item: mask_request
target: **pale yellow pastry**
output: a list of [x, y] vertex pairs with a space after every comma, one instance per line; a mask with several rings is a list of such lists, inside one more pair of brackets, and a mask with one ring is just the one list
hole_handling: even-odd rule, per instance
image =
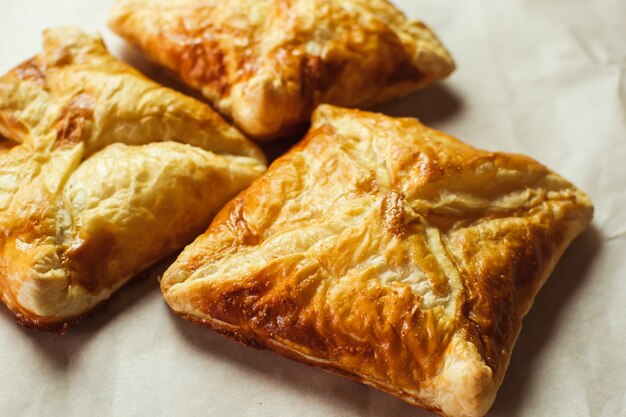
[[100, 39], [68, 28], [45, 31], [43, 52], [0, 78], [0, 155], [0, 297], [22, 324], [39, 329], [57, 330], [94, 307], [140, 271], [184, 246], [206, 228], [217, 210], [265, 170], [265, 161], [261, 152], [205, 104], [149, 81], [137, 71], [109, 55]]
[[421, 22], [409, 19], [387, 0], [144, 0], [118, 0], [111, 13], [109, 24], [113, 30], [140, 48], [152, 59], [178, 75], [185, 83], [198, 90], [222, 113], [233, 120], [246, 133], [260, 139], [271, 139], [291, 133], [303, 123], [308, 123], [312, 111], [320, 102], [345, 106], [364, 107], [414, 90], [445, 77], [454, 70], [454, 62], [431, 30]]
[[250, 345], [272, 349], [294, 359], [327, 369], [397, 396], [408, 402], [449, 417], [472, 417], [485, 415], [501, 383], [524, 316], [567, 245], [589, 224], [594, 209], [586, 195], [549, 169], [524, 156], [480, 151], [440, 132], [425, 127], [414, 119], [400, 118], [324, 105], [316, 110], [310, 132], [299, 145], [273, 163], [270, 170], [221, 210], [207, 231], [186, 248], [164, 275], [161, 285], [165, 299], [176, 313]]

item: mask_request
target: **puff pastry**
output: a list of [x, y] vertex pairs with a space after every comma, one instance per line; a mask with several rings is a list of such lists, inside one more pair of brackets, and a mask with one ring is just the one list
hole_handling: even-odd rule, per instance
[[112, 11], [109, 22], [113, 30], [140, 48], [155, 61], [177, 74], [185, 83], [198, 90], [222, 113], [233, 120], [244, 132], [259, 139], [270, 139], [290, 134], [301, 124], [309, 121], [313, 109], [322, 102], [351, 107], [364, 107], [422, 87], [451, 73], [455, 67], [451, 57], [430, 29], [421, 22], [407, 19], [405, 15], [386, 0], [244, 0], [232, 1], [210, 0], [118, 0]]
[[45, 330], [62, 330], [66, 323], [90, 310], [138, 272], [187, 244], [207, 227], [217, 210], [265, 170], [264, 157], [258, 149], [205, 104], [149, 81], [138, 72], [109, 55], [100, 39], [86, 35], [75, 29], [68, 28], [45, 31], [43, 52], [0, 78], [0, 167], [0, 297], [23, 325]]
[[221, 210], [206, 233], [186, 248], [165, 274], [160, 285], [166, 301], [176, 313], [249, 345], [273, 349], [291, 358], [330, 370], [390, 393], [416, 405], [449, 417], [483, 416], [489, 408], [504, 375], [524, 315], [565, 248], [589, 224], [593, 209], [588, 197], [567, 181], [533, 160], [523, 156], [477, 150], [449, 136], [421, 125], [418, 121], [323, 105], [316, 110], [311, 129], [305, 139], [288, 153], [274, 162], [267, 172]]

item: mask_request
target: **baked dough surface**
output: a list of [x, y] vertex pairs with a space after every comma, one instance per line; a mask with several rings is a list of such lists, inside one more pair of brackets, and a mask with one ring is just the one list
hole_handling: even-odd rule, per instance
[[113, 30], [140, 48], [152, 59], [175, 73], [187, 84], [200, 91], [218, 110], [231, 119], [246, 133], [260, 139], [269, 139], [290, 134], [302, 124], [308, 122], [313, 109], [322, 102], [351, 107], [363, 107], [415, 90], [450, 74], [454, 68], [453, 60], [431, 30], [421, 22], [410, 19], [386, 0], [118, 0], [111, 13], [109, 23]]
[[160, 285], [166, 301], [176, 313], [250, 345], [273, 349], [291, 358], [340, 373], [445, 416], [456, 417], [485, 415], [503, 378], [524, 315], [566, 247], [589, 223], [594, 209], [586, 195], [552, 171], [525, 156], [477, 150], [449, 136], [423, 126], [416, 119], [400, 118], [324, 105], [314, 112], [312, 127], [305, 139], [273, 164], [267, 172], [221, 210], [206, 233], [188, 246], [165, 274]]
[[43, 52], [0, 78], [0, 137], [0, 203], [0, 297], [22, 324], [39, 329], [59, 330], [68, 321], [90, 310], [137, 273], [187, 244], [207, 227], [217, 210], [265, 170], [264, 157], [258, 149], [205, 104], [149, 81], [138, 72], [109, 55], [100, 39], [67, 28], [45, 31]]

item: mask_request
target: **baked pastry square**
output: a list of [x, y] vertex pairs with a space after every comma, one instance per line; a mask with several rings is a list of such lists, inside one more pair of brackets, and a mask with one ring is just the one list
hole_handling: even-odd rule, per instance
[[43, 52], [0, 78], [0, 151], [0, 297], [22, 325], [44, 330], [62, 330], [66, 323], [87, 312], [139, 272], [187, 244], [206, 228], [217, 211], [265, 170], [264, 158], [259, 149], [228, 124], [207, 105], [150, 81], [132, 68], [109, 55], [100, 39], [68, 28], [45, 31]]
[[324, 368], [392, 394], [408, 402], [450, 417], [483, 416], [491, 405], [502, 380], [524, 316], [567, 245], [589, 224], [593, 210], [589, 199], [573, 185], [540, 164], [525, 156], [480, 151], [440, 132], [424, 127], [416, 119], [399, 118], [323, 105], [316, 110], [310, 132], [301, 143], [273, 163], [269, 170], [219, 212], [207, 232], [184, 250], [162, 279], [161, 288], [168, 305], [178, 314], [252, 346], [270, 348], [293, 359]]
[[113, 30], [143, 50], [150, 58], [172, 71], [190, 86], [200, 91], [223, 114], [234, 121], [244, 132], [259, 139], [270, 139], [290, 134], [302, 124], [309, 122], [312, 111], [320, 102], [352, 107], [364, 107], [414, 90], [447, 76], [455, 69], [451, 57], [430, 29], [421, 22], [409, 19], [387, 0], [252, 0], [225, 1], [219, 0], [118, 0], [111, 13], [109, 23]]

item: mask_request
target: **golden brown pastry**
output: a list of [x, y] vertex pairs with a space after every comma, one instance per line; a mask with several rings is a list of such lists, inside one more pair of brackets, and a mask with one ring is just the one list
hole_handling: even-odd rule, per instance
[[207, 227], [217, 210], [265, 170], [265, 162], [261, 152], [205, 104], [149, 81], [138, 72], [109, 55], [100, 39], [68, 28], [45, 31], [43, 52], [0, 78], [0, 136], [0, 189], [0, 297], [23, 325], [39, 329], [60, 330], [69, 321], [87, 312], [139, 272], [188, 243]]
[[309, 121], [312, 110], [321, 102], [345, 106], [364, 107], [422, 87], [446, 76], [454, 70], [454, 64], [450, 56], [430, 29], [421, 22], [407, 19], [405, 15], [386, 0], [243, 0], [233, 1], [211, 0], [118, 0], [110, 16], [110, 28], [139, 47], [155, 61], [177, 74], [185, 83], [202, 92], [220, 112], [233, 120], [245, 133], [260, 139], [270, 139], [291, 133], [301, 124]]
[[205, 234], [188, 246], [164, 275], [161, 285], [166, 301], [176, 313], [250, 345], [273, 349], [291, 358], [332, 371], [400, 397], [411, 403], [449, 417], [483, 416], [487, 411], [502, 380], [524, 315], [566, 247], [590, 222], [593, 209], [588, 198], [566, 180], [529, 158], [518, 155], [480, 151], [438, 131], [427, 128], [414, 119], [400, 118], [324, 105], [315, 111], [311, 129], [303, 141], [273, 164], [266, 173], [220, 211]]

